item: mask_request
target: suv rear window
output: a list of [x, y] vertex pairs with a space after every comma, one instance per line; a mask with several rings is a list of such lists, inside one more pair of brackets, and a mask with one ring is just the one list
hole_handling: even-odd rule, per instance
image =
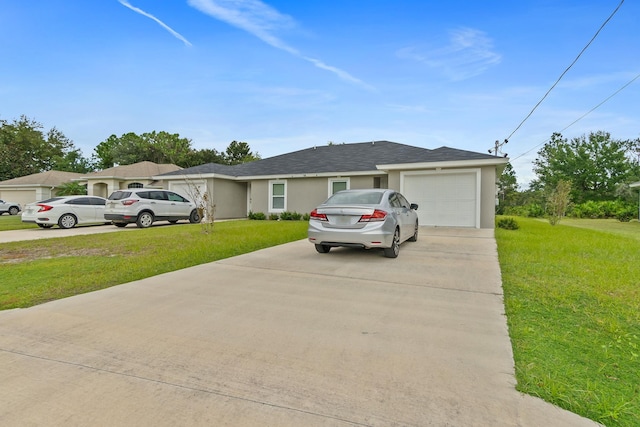
[[109, 196], [109, 200], [119, 200], [127, 198], [131, 195], [131, 192], [123, 191], [116, 191]]

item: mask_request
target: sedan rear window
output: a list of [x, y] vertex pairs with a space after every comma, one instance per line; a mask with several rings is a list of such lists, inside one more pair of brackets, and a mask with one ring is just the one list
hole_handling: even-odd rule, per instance
[[54, 197], [38, 202], [39, 203], [50, 203], [54, 201], [60, 200], [63, 198], [59, 197]]
[[347, 192], [339, 192], [335, 194], [324, 203], [328, 205], [345, 204], [355, 204], [376, 205], [380, 204], [383, 194], [382, 192], [364, 192], [351, 191]]

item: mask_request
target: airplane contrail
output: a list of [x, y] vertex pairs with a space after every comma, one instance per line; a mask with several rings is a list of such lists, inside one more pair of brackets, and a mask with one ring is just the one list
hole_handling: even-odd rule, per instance
[[175, 37], [180, 40], [188, 46], [193, 46], [187, 39], [167, 25], [159, 19], [152, 15], [132, 5], [125, 0], [118, 0], [119, 3], [133, 11], [140, 14], [153, 20], [165, 29]]
[[260, 0], [187, 0], [188, 4], [198, 10], [212, 17], [243, 30], [251, 34], [272, 46], [311, 63], [318, 68], [334, 73], [341, 79], [371, 90], [376, 90], [366, 83], [343, 70], [327, 64], [320, 60], [303, 55], [299, 50], [291, 46], [273, 34], [274, 30], [280, 28], [285, 28], [294, 24], [292, 18], [283, 14]]

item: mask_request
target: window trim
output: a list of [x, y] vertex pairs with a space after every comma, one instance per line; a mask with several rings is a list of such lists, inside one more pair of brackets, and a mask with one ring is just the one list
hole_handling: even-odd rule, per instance
[[[281, 213], [287, 211], [287, 180], [269, 180], [269, 213]], [[284, 196], [277, 195], [277, 196], [273, 194], [273, 188], [275, 184], [284, 184]], [[274, 208], [273, 203], [275, 197], [283, 197], [283, 208]]]
[[350, 190], [350, 177], [341, 177], [339, 178], [329, 178], [328, 181], [328, 197], [330, 197], [334, 194], [333, 191], [333, 184], [337, 182], [346, 182], [346, 190]]

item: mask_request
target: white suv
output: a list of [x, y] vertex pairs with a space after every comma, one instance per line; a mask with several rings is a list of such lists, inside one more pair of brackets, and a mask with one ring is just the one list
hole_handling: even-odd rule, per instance
[[0, 215], [1, 215], [6, 212], [10, 215], [17, 215], [21, 210], [21, 206], [17, 203], [0, 200]]
[[175, 223], [180, 220], [187, 220], [191, 223], [199, 223], [202, 219], [195, 203], [174, 192], [160, 189], [139, 188], [114, 191], [109, 197], [105, 207], [104, 218], [119, 227], [124, 227], [130, 223], [136, 223], [139, 228], [147, 228], [155, 221], [163, 220]]

